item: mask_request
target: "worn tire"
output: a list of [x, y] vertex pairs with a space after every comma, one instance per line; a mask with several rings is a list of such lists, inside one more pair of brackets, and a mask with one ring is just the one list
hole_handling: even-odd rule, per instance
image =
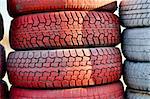
[[21, 98], [28, 99], [38, 99], [36, 98], [41, 99], [105, 99], [103, 98], [108, 99], [123, 99], [124, 94], [123, 87], [123, 86], [121, 82], [118, 82], [114, 83], [101, 86], [92, 87], [82, 88], [67, 89], [53, 90], [35, 90], [23, 89], [12, 87], [10, 93], [10, 99], [23, 99]]
[[6, 68], [6, 63], [5, 50], [3, 46], [1, 44], [0, 46], [0, 80], [5, 76]]
[[150, 49], [149, 51], [150, 47], [150, 29], [149, 27], [147, 28], [140, 28], [128, 29], [124, 30], [123, 35], [123, 39], [122, 39], [123, 41], [122, 48], [124, 55], [128, 60], [139, 61], [150, 61]]
[[135, 90], [131, 89], [127, 89], [125, 96], [125, 99], [150, 99], [150, 93], [145, 91]]
[[107, 11], [114, 12], [117, 8], [117, 1], [115, 0], [39, 0], [35, 2], [34, 0], [21, 0], [23, 1], [17, 0], [7, 0], [8, 2], [8, 10], [10, 14], [10, 15], [14, 17], [26, 14], [29, 14], [43, 12], [53, 11], [51, 12], [62, 11], [85, 11], [90, 10], [103, 11]]
[[150, 26], [150, 22], [149, 17], [150, 19], [150, 13], [149, 0], [122, 0], [121, 4], [120, 5], [120, 14], [121, 20], [123, 24], [123, 26], [128, 27], [137, 27]]
[[3, 19], [1, 13], [0, 14], [0, 40], [4, 39], [3, 38], [4, 32]]
[[128, 87], [134, 89], [141, 90], [150, 91], [150, 74], [149, 76], [150, 72], [149, 70], [150, 68], [150, 63], [146, 62], [135, 62], [127, 61], [125, 62], [124, 71], [124, 80]]
[[0, 81], [0, 99], [8, 99], [8, 89], [7, 85], [4, 81]]
[[17, 50], [38, 49], [45, 49], [64, 48], [84, 47], [107, 46], [114, 46], [120, 43], [120, 28], [119, 21], [118, 17], [111, 13], [107, 12], [100, 12], [72, 11], [68, 11], [66, 12], [60, 12], [44, 13], [28, 15], [19, 17], [12, 21], [12, 23], [10, 33], [10, 44], [13, 49]]
[[122, 72], [121, 54], [118, 48], [90, 48], [86, 49], [71, 49], [59, 50], [27, 51], [20, 51], [11, 53], [8, 58], [8, 73], [10, 80], [11, 84], [18, 87], [31, 88], [64, 88], [77, 87], [86, 86], [99, 85], [112, 82], [117, 81], [120, 79]]

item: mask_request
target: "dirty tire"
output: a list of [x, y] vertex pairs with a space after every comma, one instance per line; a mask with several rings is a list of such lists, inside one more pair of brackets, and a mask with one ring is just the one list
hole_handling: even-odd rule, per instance
[[149, 92], [136, 90], [131, 89], [127, 89], [125, 96], [125, 99], [150, 99], [150, 93]]
[[119, 20], [117, 16], [111, 13], [107, 12], [96, 12], [90, 11], [92, 12], [80, 11], [68, 11], [66, 12], [60, 12], [44, 13], [28, 15], [19, 17], [13, 20], [12, 23], [10, 33], [10, 44], [13, 49], [17, 50], [38, 49], [42, 49], [71, 48], [83, 47], [102, 46], [114, 46], [120, 43], [120, 29]]
[[29, 14], [43, 12], [47, 12], [52, 11], [50, 12], [63, 11], [86, 11], [90, 10], [103, 11], [107, 11], [114, 12], [117, 8], [117, 1], [115, 0], [39, 0], [35, 2], [34, 0], [22, 0], [20, 3], [20, 0], [7, 0], [8, 2], [8, 10], [10, 15], [14, 17], [26, 14]]
[[122, 73], [122, 69], [121, 56], [119, 49], [114, 47], [115, 48], [99, 48], [77, 49], [66, 49], [58, 50], [28, 51], [20, 51], [11, 53], [8, 58], [8, 73], [10, 80], [11, 84], [18, 87], [31, 88], [68, 88], [86, 86], [99, 85], [117, 81], [119, 80]]
[[7, 98], [8, 96], [8, 89], [7, 85], [4, 81], [0, 81], [0, 99], [9, 99]]
[[10, 95], [10, 99], [23, 99], [21, 98], [28, 99], [48, 99], [46, 98], [53, 99], [82, 99], [80, 98], [85, 99], [105, 99], [103, 98], [108, 99], [123, 99], [124, 94], [123, 90], [123, 86], [121, 82], [118, 82], [114, 83], [101, 86], [90, 87], [84, 88], [65, 89], [55, 90], [37, 90], [21, 89], [13, 87], [11, 88]]
[[150, 26], [150, 18], [149, 14], [150, 16], [150, 11], [149, 0], [122, 0], [121, 4], [120, 5], [120, 14], [121, 20], [123, 24], [123, 26], [128, 27], [137, 27]]
[[5, 50], [3, 46], [1, 44], [0, 46], [0, 80], [5, 76], [6, 68], [6, 63]]
[[124, 30], [123, 35], [123, 39], [122, 39], [123, 41], [122, 48], [124, 55], [128, 60], [139, 61], [150, 61], [150, 49], [149, 51], [150, 47], [150, 28], [136, 28], [132, 29], [128, 29]]
[[3, 19], [1, 13], [0, 14], [0, 40], [4, 39], [3, 38], [4, 32]]
[[150, 68], [150, 63], [146, 62], [135, 62], [127, 61], [125, 62], [124, 71], [124, 80], [128, 87], [134, 89], [141, 90], [150, 91], [150, 74], [149, 76], [150, 72], [149, 70]]

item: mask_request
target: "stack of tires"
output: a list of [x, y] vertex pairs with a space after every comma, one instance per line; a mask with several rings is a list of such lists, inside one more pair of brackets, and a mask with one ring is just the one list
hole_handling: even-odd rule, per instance
[[121, 2], [120, 9], [120, 14], [123, 25], [124, 26], [128, 28], [124, 30], [123, 35], [123, 42], [122, 47], [124, 55], [127, 59], [125, 62], [124, 69], [124, 80], [128, 87], [126, 93], [126, 99], [150, 99], [150, 26], [150, 22], [149, 17], [150, 19], [149, 3], [150, 1], [148, 0], [124, 0]]
[[[6, 71], [6, 63], [5, 50], [3, 46], [1, 44], [0, 46], [0, 99], [6, 99], [8, 95], [8, 88], [6, 82], [5, 82], [2, 80], [5, 75]], [[4, 39], [3, 38], [4, 30], [3, 25], [3, 21], [1, 13], [0, 15], [0, 40]]]
[[120, 43], [120, 23], [118, 17], [112, 13], [116, 10], [117, 6], [117, 2], [114, 0], [35, 0], [8, 0], [8, 10], [10, 14], [14, 19], [11, 24], [10, 33], [10, 44], [12, 48], [16, 51], [9, 54], [8, 58], [7, 67], [10, 83], [13, 85], [10, 91], [10, 98], [13, 99], [62, 99], [66, 98], [73, 99], [91, 98], [102, 99], [123, 99], [123, 85], [119, 80], [121, 76], [122, 72], [122, 63], [121, 54], [118, 48], [114, 47], [116, 45]]

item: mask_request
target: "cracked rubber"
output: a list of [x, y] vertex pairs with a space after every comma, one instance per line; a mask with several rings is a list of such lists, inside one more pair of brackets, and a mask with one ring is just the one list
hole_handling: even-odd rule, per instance
[[128, 27], [137, 27], [150, 26], [150, 19], [149, 21], [150, 15], [150, 5], [149, 7], [150, 1], [148, 0], [122, 0], [121, 4], [120, 5], [120, 17], [123, 24], [123, 26]]
[[148, 27], [144, 27], [146, 28], [140, 28], [128, 29], [124, 30], [123, 35], [123, 37], [122, 41], [123, 39], [122, 49], [125, 57], [129, 60], [138, 61], [143, 61], [141, 62], [145, 61], [149, 62], [150, 60], [150, 28]]
[[92, 10], [101, 11], [105, 11], [114, 12], [117, 8], [117, 1], [115, 0], [37, 0], [36, 2], [33, 0], [7, 0], [8, 2], [8, 11], [10, 15], [14, 17], [26, 14], [29, 14], [43, 12], [47, 12], [52, 11], [50, 12], [63, 11], [87, 11]]
[[5, 76], [6, 68], [6, 63], [5, 50], [3, 46], [1, 44], [0, 46], [0, 80]]
[[125, 96], [125, 99], [150, 99], [150, 93], [146, 91], [142, 91], [130, 89], [127, 89]]
[[7, 98], [8, 96], [8, 88], [6, 82], [2, 81], [0, 81], [0, 99], [9, 99]]
[[90, 11], [92, 12], [82, 11], [68, 11], [64, 12], [60, 12], [44, 13], [28, 15], [19, 17], [13, 20], [12, 23], [10, 33], [10, 44], [12, 48], [16, 50], [41, 49], [71, 48], [93, 47], [98, 46], [114, 46], [120, 43], [120, 24], [119, 20], [117, 16], [111, 13], [107, 12], [96, 12]]
[[111, 48], [107, 47], [109, 48], [104, 47], [106, 48], [95, 48], [71, 49], [53, 50], [23, 51], [19, 51], [11, 53], [8, 58], [8, 64], [7, 62], [9, 79], [11, 84], [18, 87], [29, 88], [68, 88], [86, 86], [99, 85], [117, 81], [120, 79], [122, 72], [122, 63], [121, 54], [118, 48], [113, 47]]
[[82, 88], [67, 89], [53, 90], [35, 90], [23, 89], [12, 87], [10, 93], [10, 98], [13, 99], [123, 99], [124, 94], [123, 87], [123, 86], [121, 82], [118, 82], [114, 83], [105, 85], [92, 87]]
[[3, 38], [4, 32], [3, 19], [1, 13], [0, 14], [0, 40], [4, 39]]
[[134, 89], [141, 90], [150, 91], [150, 78], [149, 80], [150, 76], [150, 70], [149, 72], [150, 68], [150, 63], [146, 62], [137, 62], [125, 61], [124, 72], [124, 80], [128, 87]]

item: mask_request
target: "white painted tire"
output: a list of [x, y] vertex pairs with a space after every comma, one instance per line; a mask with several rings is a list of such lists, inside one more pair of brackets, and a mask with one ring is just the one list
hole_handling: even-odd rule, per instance
[[128, 27], [139, 27], [146, 26], [150, 26], [150, 19], [149, 21], [150, 15], [150, 1], [148, 0], [122, 0], [121, 4], [120, 5], [120, 14], [121, 20], [123, 24], [123, 26]]
[[124, 30], [123, 35], [122, 41], [123, 40], [122, 48], [124, 56], [129, 60], [140, 61], [150, 61], [150, 28], [148, 27], [144, 28], [138, 28], [128, 29]]
[[150, 99], [150, 93], [149, 92], [136, 90], [130, 89], [128, 89], [126, 90], [125, 99]]
[[146, 62], [137, 62], [125, 61], [124, 70], [124, 80], [128, 87], [134, 89], [146, 91], [150, 91], [150, 74], [149, 76], [150, 72], [150, 63]]

